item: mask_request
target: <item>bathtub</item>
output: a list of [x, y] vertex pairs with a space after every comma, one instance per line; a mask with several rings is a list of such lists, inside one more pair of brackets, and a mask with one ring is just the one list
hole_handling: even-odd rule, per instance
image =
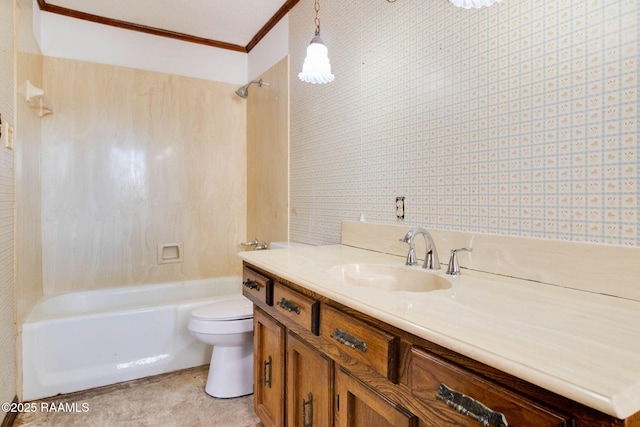
[[42, 297], [22, 326], [21, 336], [22, 342], [23, 400], [27, 401], [106, 385], [196, 366], [207, 364], [211, 356], [211, 347], [194, 339], [187, 328], [190, 313], [194, 308], [241, 293], [241, 277], [229, 277], [152, 285], [132, 286], [71, 293]]

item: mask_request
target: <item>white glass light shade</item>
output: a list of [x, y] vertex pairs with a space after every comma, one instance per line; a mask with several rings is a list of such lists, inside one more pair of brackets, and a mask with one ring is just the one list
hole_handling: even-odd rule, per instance
[[328, 55], [328, 50], [322, 41], [319, 36], [315, 36], [311, 42], [307, 49], [307, 54], [303, 64], [302, 72], [297, 75], [302, 81], [315, 84], [320, 83], [327, 83], [334, 80], [334, 76], [331, 72], [331, 67]]
[[451, 3], [458, 7], [461, 7], [466, 9], [475, 8], [479, 8], [485, 6], [490, 6], [502, 0], [450, 0]]

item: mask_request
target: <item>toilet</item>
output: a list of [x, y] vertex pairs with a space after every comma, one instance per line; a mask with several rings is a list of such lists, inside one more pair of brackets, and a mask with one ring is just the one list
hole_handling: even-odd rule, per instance
[[251, 301], [240, 294], [229, 298], [225, 298], [210, 304], [192, 310], [188, 325], [189, 332], [198, 340], [213, 345], [213, 349], [207, 382], [205, 388], [206, 393], [217, 398], [230, 398], [253, 394], [253, 306]]

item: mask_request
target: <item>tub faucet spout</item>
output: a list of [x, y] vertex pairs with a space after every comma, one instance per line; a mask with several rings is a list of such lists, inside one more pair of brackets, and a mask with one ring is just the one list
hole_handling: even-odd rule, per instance
[[426, 248], [426, 252], [422, 268], [433, 270], [439, 269], [441, 268], [435, 244], [429, 232], [423, 228], [415, 228], [408, 231], [404, 237], [400, 241], [407, 243], [409, 246], [409, 250], [406, 262], [407, 265], [417, 265], [414, 244], [414, 237], [419, 234], [422, 234], [425, 240]]

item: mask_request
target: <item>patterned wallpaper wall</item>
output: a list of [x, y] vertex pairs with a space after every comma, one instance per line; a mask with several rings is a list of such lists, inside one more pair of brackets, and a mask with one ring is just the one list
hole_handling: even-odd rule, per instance
[[435, 228], [633, 246], [640, 246], [638, 184], [638, 2], [634, 0], [509, 0], [481, 10], [458, 9], [446, 0], [423, 0], [320, 2], [321, 35], [328, 48], [336, 81], [322, 87], [301, 83], [296, 77], [314, 30], [313, 0], [302, 0], [290, 14], [291, 90], [291, 239], [313, 243], [340, 242], [340, 220], [357, 220], [362, 212], [368, 222], [395, 223], [395, 196], [405, 196], [406, 224]]
[[[0, 145], [0, 361], [0, 402], [11, 402], [16, 393], [15, 350], [14, 301], [14, 153]], [[14, 3], [10, 1], [0, 1], [0, 112], [3, 123], [9, 123], [15, 127], [14, 66]], [[6, 415], [2, 411], [0, 420]]]

